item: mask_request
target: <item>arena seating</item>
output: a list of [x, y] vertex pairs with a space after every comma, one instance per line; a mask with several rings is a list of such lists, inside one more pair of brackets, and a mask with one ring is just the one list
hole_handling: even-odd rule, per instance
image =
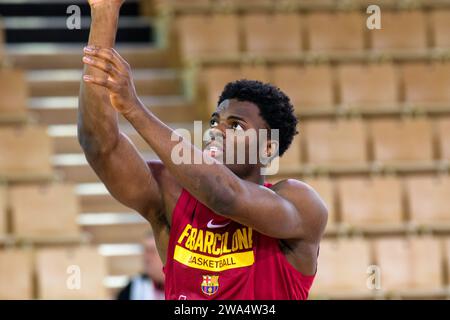
[[[449, 210], [450, 118], [450, 7], [431, 0], [411, 5], [403, 0], [375, 1], [382, 6], [382, 30], [368, 30], [366, 24], [368, 0], [346, 1], [346, 5], [334, 0], [141, 0], [154, 8], [150, 12], [166, 19], [162, 34], [168, 44], [120, 45], [119, 50], [133, 67], [137, 91], [149, 108], [172, 127], [192, 129], [192, 120], [208, 120], [226, 83], [241, 78], [254, 79], [274, 83], [290, 96], [300, 121], [299, 134], [280, 161], [280, 173], [268, 179], [273, 183], [287, 177], [297, 178], [311, 185], [325, 201], [329, 211], [328, 223], [319, 256], [318, 274], [311, 293], [311, 299], [356, 298], [448, 298], [450, 263], [450, 214]], [[81, 42], [74, 46], [6, 45], [6, 60], [2, 58], [2, 43], [0, 34], [0, 60], [8, 61], [8, 67], [0, 70], [0, 273], [0, 298], [87, 299], [111, 298], [129, 277], [142, 271], [142, 249], [139, 242], [150, 229], [148, 222], [112, 198], [85, 160], [76, 136], [77, 98], [81, 73]], [[157, 156], [121, 117], [119, 125], [148, 160]], [[69, 266], [79, 266], [83, 279], [82, 291], [68, 289], [66, 284]], [[375, 283], [380, 280], [380, 289], [372, 288], [369, 282], [372, 271]]]
[[[83, 156], [76, 135], [77, 98], [81, 76], [81, 50], [83, 43], [73, 45], [49, 44], [13, 44], [10, 37], [6, 47], [6, 67], [0, 70], [0, 178], [2, 182], [0, 194], [0, 260], [1, 279], [0, 297], [6, 299], [30, 299], [34, 298], [55, 299], [101, 299], [110, 298], [127, 282], [127, 277], [142, 272], [142, 251], [135, 248], [150, 229], [148, 223], [114, 200], [104, 188], [99, 188], [98, 178], [93, 173]], [[170, 54], [152, 45], [124, 45], [121, 51], [130, 63], [140, 69], [134, 74], [137, 89], [145, 102], [151, 105], [152, 110], [167, 121], [187, 121], [194, 118], [189, 103], [180, 93], [183, 89], [180, 72], [170, 68], [172, 63]], [[72, 265], [81, 266], [83, 286], [81, 291], [66, 289], [67, 269]], [[140, 137], [131, 133], [128, 127], [131, 138], [142, 151], [149, 149]], [[109, 242], [113, 243], [106, 253], [96, 246]], [[123, 237], [125, 228], [130, 231], [131, 237]], [[127, 1], [128, 7], [133, 7], [137, 1]], [[134, 263], [124, 263], [128, 257], [134, 258]], [[129, 246], [123, 246], [123, 242], [132, 242]], [[21, 3], [18, 7], [26, 7], [27, 3]], [[91, 249], [84, 246], [89, 243], [93, 245]], [[186, 126], [174, 123], [173, 127]], [[98, 212], [99, 217], [91, 217]], [[108, 211], [114, 214], [105, 216]], [[132, 256], [128, 247], [132, 247]]]
[[450, 191], [450, 178], [445, 174], [444, 176], [424, 176], [408, 177], [406, 180], [407, 198], [411, 221], [416, 224], [428, 226], [432, 225], [436, 227], [446, 228], [450, 221], [450, 217], [448, 214], [448, 210], [450, 203], [448, 196]]
[[369, 33], [371, 36], [371, 47], [376, 51], [397, 52], [419, 52], [425, 50], [427, 47], [426, 20], [426, 16], [424, 12], [420, 11], [403, 11], [399, 12], [383, 12], [383, 16], [382, 21], [383, 25], [382, 29]]
[[326, 204], [328, 211], [327, 231], [332, 230], [336, 227], [337, 223], [337, 219], [336, 196], [336, 187], [332, 180], [328, 177], [307, 177], [302, 180], [312, 187], [319, 194]]
[[282, 65], [273, 68], [272, 73], [273, 79], [273, 83], [286, 91], [290, 98], [298, 114], [313, 112], [317, 113], [321, 112], [332, 112], [335, 100], [333, 88], [333, 73], [330, 67], [326, 65], [314, 66], [303, 66]]
[[[188, 58], [204, 58], [209, 56], [220, 55], [236, 57], [239, 51], [238, 22], [238, 16], [227, 14], [216, 14], [211, 16], [201, 15], [191, 15], [182, 17], [177, 21], [177, 25], [179, 33], [179, 39], [182, 50], [182, 56]], [[206, 24], [209, 28], [204, 28]], [[218, 33], [222, 36], [217, 37]]]
[[7, 190], [5, 185], [0, 185], [0, 239], [4, 238], [6, 236], [7, 230], [7, 198], [8, 200], [7, 194]]
[[368, 241], [360, 238], [350, 239], [343, 239], [329, 239], [325, 240], [321, 243], [320, 254], [320, 259], [318, 263], [317, 277], [311, 293], [316, 296], [329, 296], [354, 297], [370, 295], [370, 292], [366, 286], [367, 275], [366, 271], [371, 262], [370, 247]]
[[51, 248], [41, 249], [36, 252], [36, 268], [38, 283], [38, 297], [42, 299], [105, 299], [107, 295], [103, 282], [106, 274], [106, 262], [104, 257], [98, 254], [97, 249], [86, 247], [78, 248]]
[[5, 47], [4, 49], [5, 43], [5, 39], [3, 22], [4, 21], [0, 20], [0, 66], [2, 66], [3, 65], [5, 61], [4, 62], [5, 56]]
[[35, 238], [67, 238], [79, 236], [79, 227], [77, 221], [79, 211], [79, 207], [74, 187], [71, 185], [52, 183], [47, 185], [23, 185], [13, 186], [9, 188], [9, 198], [12, 216], [12, 232], [16, 237]]
[[385, 177], [377, 176], [375, 177], [353, 177], [343, 178], [338, 180], [338, 188], [341, 214], [341, 218], [344, 223], [361, 229], [375, 227], [388, 229], [389, 227], [401, 225], [403, 219], [402, 200], [402, 191], [400, 181], [394, 177]]
[[0, 69], [0, 95], [2, 98], [0, 101], [0, 121], [5, 122], [24, 120], [27, 112], [27, 108], [28, 90], [24, 72], [20, 70], [8, 69]]
[[[309, 51], [316, 53], [328, 53], [332, 52], [341, 53], [348, 53], [362, 52], [365, 48], [364, 29], [360, 27], [364, 24], [364, 17], [358, 12], [320, 12], [307, 15], [306, 20], [306, 28], [308, 33], [307, 40]], [[330, 28], [330, 21], [333, 21], [333, 28]]]
[[47, 177], [52, 174], [51, 160], [52, 150], [52, 141], [48, 135], [45, 127], [34, 125], [27, 125], [13, 128], [5, 127], [0, 127], [0, 153], [3, 155], [0, 158], [0, 175], [5, 179], [38, 179]]
[[433, 108], [445, 108], [450, 100], [450, 94], [448, 89], [450, 86], [450, 63], [427, 63], [405, 64], [402, 69], [403, 73], [403, 80], [405, 91], [405, 103], [424, 109]]
[[0, 299], [4, 300], [31, 299], [33, 298], [33, 276], [32, 253], [30, 250], [22, 249], [5, 249], [0, 251]]
[[298, 171], [300, 162], [302, 157], [302, 136], [298, 133], [294, 138], [289, 148], [279, 159], [279, 165], [282, 170], [295, 172]]
[[439, 159], [446, 160], [450, 160], [450, 142], [448, 138], [450, 135], [450, 118], [442, 118], [437, 122], [438, 138], [438, 149], [440, 153]]
[[365, 129], [364, 122], [358, 119], [340, 119], [336, 120], [312, 120], [303, 124], [304, 130], [306, 150], [306, 161], [308, 164], [325, 167], [329, 167], [350, 166], [354, 168], [363, 166], [368, 163], [367, 146], [367, 134]]
[[381, 112], [389, 110], [394, 110], [399, 108], [399, 84], [398, 73], [395, 66], [389, 62], [384, 64], [371, 64], [367, 65], [355, 64], [348, 64], [340, 66], [337, 71], [338, 76], [340, 103], [344, 109], [358, 112], [371, 111]]
[[433, 12], [432, 17], [432, 26], [434, 41], [434, 46], [439, 49], [450, 48], [450, 39], [449, 35], [450, 25], [450, 10], [442, 10]]
[[424, 118], [412, 119], [397, 120], [393, 119], [373, 120], [370, 124], [370, 133], [373, 140], [374, 161], [390, 165], [395, 165], [400, 163], [406, 165], [416, 165], [418, 166], [429, 163], [433, 160], [433, 136], [431, 122]]
[[269, 57], [275, 55], [295, 55], [300, 53], [302, 49], [301, 44], [301, 26], [299, 16], [295, 14], [276, 14], [271, 13], [265, 14], [258, 14], [248, 14], [243, 17], [243, 25], [246, 53], [252, 56], [263, 57]]
[[376, 240], [374, 246], [376, 261], [381, 271], [381, 282], [384, 290], [389, 291], [406, 291], [406, 295], [420, 294], [420, 291], [427, 291], [433, 294], [441, 288], [443, 279], [443, 256], [441, 247], [443, 243], [431, 237], [423, 236], [424, 237], [401, 238], [389, 238]]

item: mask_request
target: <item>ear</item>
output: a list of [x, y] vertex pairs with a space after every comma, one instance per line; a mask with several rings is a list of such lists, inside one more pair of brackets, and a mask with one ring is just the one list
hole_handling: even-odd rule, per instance
[[274, 158], [278, 156], [279, 152], [279, 141], [275, 140], [268, 140], [266, 146], [266, 165], [270, 163]]

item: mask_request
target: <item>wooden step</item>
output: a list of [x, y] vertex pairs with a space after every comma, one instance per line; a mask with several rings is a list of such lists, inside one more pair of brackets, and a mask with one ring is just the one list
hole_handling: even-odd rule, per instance
[[[99, 179], [88, 163], [82, 149], [79, 144], [77, 136], [77, 129], [76, 125], [58, 125], [48, 127], [49, 134], [52, 139], [55, 153], [52, 157], [52, 164], [53, 168], [60, 178], [73, 183], [100, 183]], [[121, 124], [119, 129], [129, 137], [145, 160], [155, 160], [159, 158], [152, 150], [142, 137], [128, 124]], [[171, 128], [176, 129], [182, 128], [189, 131], [193, 137], [193, 124], [185, 123], [167, 123]]]
[[76, 185], [76, 193], [79, 200], [81, 212], [86, 213], [96, 213], [113, 212], [117, 213], [126, 212], [132, 212], [133, 210], [123, 205], [111, 196], [106, 188], [103, 183], [97, 182], [99, 183], [81, 183]]
[[[48, 132], [53, 141], [53, 150], [56, 155], [65, 154], [78, 154], [83, 153], [78, 141], [77, 134], [77, 124], [72, 124], [70, 125], [53, 125], [48, 127]], [[151, 150], [147, 143], [145, 141], [129, 123], [121, 123], [119, 126], [121, 131], [129, 137], [140, 152], [150, 152]], [[166, 125], [174, 129], [185, 129], [190, 131], [193, 137], [193, 123], [174, 123], [170, 122]]]
[[[69, 70], [36, 70], [27, 72], [27, 80], [31, 97], [43, 97], [52, 96], [56, 97], [71, 96], [77, 96], [79, 93], [82, 70], [67, 69]], [[172, 69], [138, 69], [133, 71], [133, 77], [137, 91], [140, 96], [152, 95], [159, 96], [169, 95], [174, 96], [182, 93], [182, 88], [180, 74], [176, 71]]]
[[[59, 177], [64, 179], [64, 181], [75, 183], [91, 183], [100, 182], [98, 177], [88, 163], [83, 152], [78, 154], [67, 154], [57, 155], [53, 156], [53, 167], [57, 173]], [[141, 153], [141, 154], [145, 160], [154, 160], [158, 159], [156, 154], [147, 152], [149, 153]]]
[[139, 243], [126, 243], [122, 244], [105, 244], [99, 245], [99, 252], [105, 257], [107, 261], [108, 271], [108, 275], [115, 276], [124, 276], [122, 275], [133, 276], [139, 274], [143, 271], [144, 262], [143, 261], [143, 246]]
[[96, 244], [113, 243], [137, 243], [143, 240], [147, 233], [151, 232], [151, 227], [149, 223], [137, 213], [98, 213], [96, 214], [81, 214], [78, 221], [82, 230], [90, 235], [92, 243]]
[[[35, 44], [31, 45], [23, 44], [6, 45], [6, 52], [9, 63], [20, 69], [32, 70], [65, 69], [75, 69], [82, 70], [83, 66], [82, 59], [84, 45], [71, 45]], [[152, 69], [153, 68], [169, 68], [175, 65], [171, 59], [171, 55], [165, 50], [146, 45], [135, 45], [118, 45], [117, 49], [122, 56], [129, 62], [133, 69], [144, 68]]]
[[[2, 0], [0, 3], [0, 10], [3, 16], [20, 16], [24, 17], [34, 15], [49, 17], [50, 16], [59, 16], [64, 15], [69, 5], [77, 5], [80, 9], [82, 17], [90, 15], [90, 8], [88, 2], [84, 0], [28, 0], [24, 1], [10, 0]], [[135, 16], [139, 14], [140, 2], [139, 0], [127, 0], [121, 8], [121, 16]]]
[[[30, 113], [39, 123], [46, 125], [69, 124], [77, 124], [78, 97], [40, 97], [29, 99], [28, 105]], [[158, 117], [165, 122], [183, 122], [196, 120], [194, 109], [182, 96], [170, 96], [148, 97], [144, 96], [140, 98], [147, 107]], [[126, 122], [122, 117], [119, 121]]]
[[122, 275], [133, 276], [138, 274], [142, 272], [143, 266], [143, 259], [142, 255], [127, 255], [125, 256], [114, 256], [108, 257], [107, 262], [108, 269], [110, 275]]
[[[92, 168], [90, 167], [85, 159], [84, 154], [78, 154], [74, 155], [67, 155], [64, 157], [58, 157], [54, 158], [54, 168], [60, 178], [64, 179], [64, 181], [79, 183], [89, 183], [100, 182], [99, 178], [96, 175]], [[65, 164], [60, 164], [63, 162]]]
[[[66, 9], [58, 16], [52, 16], [43, 17], [38, 14], [30, 15], [24, 17], [18, 16], [13, 16], [3, 17], [2, 21], [6, 35], [7, 44], [38, 44], [66, 44], [79, 45], [88, 41], [91, 22], [91, 17], [87, 16], [80, 19], [80, 25], [78, 29], [72, 30], [68, 28], [68, 16], [64, 16]], [[154, 22], [151, 18], [136, 16], [121, 16], [119, 20], [116, 36], [116, 43], [130, 45], [137, 44], [150, 46], [155, 44], [156, 36]], [[67, 7], [71, 4], [67, 4]]]

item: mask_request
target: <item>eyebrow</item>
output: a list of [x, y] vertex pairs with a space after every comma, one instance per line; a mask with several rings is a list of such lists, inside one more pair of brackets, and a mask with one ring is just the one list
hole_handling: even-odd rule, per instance
[[[247, 123], [247, 121], [245, 119], [235, 115], [231, 115], [229, 116], [228, 116], [227, 120], [231, 120], [229, 119], [235, 120], [239, 120]], [[220, 118], [220, 117], [219, 113], [215, 112], [211, 115], [211, 118]]]

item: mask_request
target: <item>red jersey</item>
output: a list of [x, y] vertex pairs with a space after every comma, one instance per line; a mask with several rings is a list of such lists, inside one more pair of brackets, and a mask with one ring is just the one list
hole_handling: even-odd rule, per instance
[[[248, 227], [218, 215], [194, 198], [187, 190], [183, 189], [174, 209], [167, 255], [167, 262], [163, 269], [166, 277], [165, 284], [165, 296], [167, 300], [206, 299], [249, 300], [270, 300], [307, 299], [309, 290], [314, 280], [314, 276], [306, 276], [299, 272], [289, 263], [279, 247], [279, 240], [264, 235]], [[266, 187], [272, 186], [267, 183]]]

